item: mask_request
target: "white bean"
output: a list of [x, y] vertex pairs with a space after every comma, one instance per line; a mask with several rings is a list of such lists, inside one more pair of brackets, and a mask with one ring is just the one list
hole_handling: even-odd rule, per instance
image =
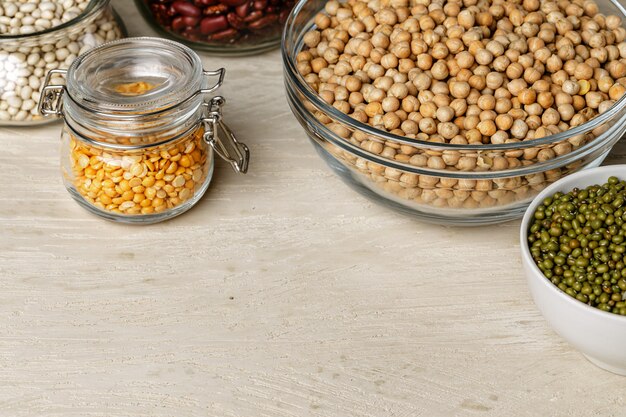
[[14, 3], [8, 2], [10, 3], [4, 4], [4, 15], [8, 17], [13, 17], [18, 11], [18, 7]]
[[29, 100], [33, 92], [31, 87], [27, 85], [23, 87], [20, 92], [20, 96], [22, 99], [23, 100]]
[[28, 14], [32, 13], [37, 7], [37, 4], [35, 3], [22, 3], [19, 7], [19, 11], [23, 13]]

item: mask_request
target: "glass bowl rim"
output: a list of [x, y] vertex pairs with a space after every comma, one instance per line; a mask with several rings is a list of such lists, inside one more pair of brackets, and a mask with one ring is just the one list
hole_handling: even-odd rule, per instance
[[[605, 112], [582, 124], [571, 129], [538, 139], [501, 144], [477, 145], [438, 143], [409, 138], [380, 130], [366, 123], [360, 122], [323, 101], [319, 95], [308, 84], [297, 69], [294, 52], [301, 48], [303, 35], [313, 26], [312, 18], [308, 20], [304, 30], [300, 33], [296, 33], [293, 28], [303, 9], [309, 2], [308, 0], [299, 0], [289, 15], [283, 33], [281, 49], [285, 74], [289, 81], [297, 87], [298, 92], [302, 94], [316, 107], [328, 115], [332, 119], [373, 137], [408, 145], [422, 149], [446, 151], [509, 151], [557, 143], [578, 135], [586, 133], [613, 119], [616, 115], [626, 108], [626, 94], [618, 100]], [[623, 20], [626, 20], [626, 9], [616, 0], [607, 0], [621, 12]], [[616, 123], [620, 121], [626, 122], [626, 113]], [[287, 50], [292, 43], [294, 47], [294, 51]], [[595, 142], [597, 137], [591, 141]]]
[[[549, 160], [535, 163], [530, 165], [495, 171], [488, 170], [478, 171], [443, 170], [414, 166], [408, 163], [391, 160], [367, 151], [338, 136], [317, 119], [313, 117], [306, 121], [310, 128], [305, 128], [309, 136], [313, 134], [320, 137], [352, 155], [380, 165], [413, 174], [445, 178], [478, 180], [483, 179], [488, 180], [510, 178], [537, 174], [564, 167], [591, 155], [602, 148], [607, 140], [595, 140], [573, 151]], [[287, 88], [287, 100], [297, 118], [300, 117], [300, 109], [294, 110], [294, 106], [303, 108], [303, 104], [292, 98], [293, 92]], [[619, 125], [615, 123], [610, 129], [618, 129]], [[607, 131], [597, 138], [607, 135]]]
[[111, 2], [108, 0], [91, 0], [87, 6], [79, 15], [72, 19], [57, 26], [37, 32], [27, 34], [9, 35], [0, 35], [0, 45], [4, 42], [28, 39], [35, 39], [41, 36], [49, 35], [56, 32], [62, 31], [80, 22], [85, 19], [94, 15]]

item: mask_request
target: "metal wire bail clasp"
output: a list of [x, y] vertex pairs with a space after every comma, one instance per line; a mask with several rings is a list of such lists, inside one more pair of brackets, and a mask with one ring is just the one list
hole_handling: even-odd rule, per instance
[[[225, 103], [225, 99], [221, 96], [217, 96], [211, 99], [209, 103], [205, 103], [208, 109], [206, 117], [202, 119], [205, 127], [204, 139], [215, 151], [220, 157], [230, 163], [233, 169], [237, 172], [244, 174], [247, 173], [250, 154], [249, 149], [244, 143], [238, 141], [233, 133], [223, 121], [222, 111], [222, 107]], [[223, 133], [224, 137], [219, 134], [219, 130]], [[234, 157], [230, 154], [232, 150]]]
[[223, 83], [225, 75], [225, 68], [220, 68], [217, 70], [208, 71], [203, 69], [203, 74], [206, 79], [217, 76], [218, 80], [211, 86], [209, 86], [200, 90], [200, 93], [204, 94], [211, 93], [218, 89]]
[[65, 90], [65, 85], [50, 85], [51, 80], [54, 75], [66, 76], [68, 70], [56, 69], [54, 70], [50, 70], [47, 74], [44, 83], [44, 87], [42, 91], [38, 105], [38, 110], [41, 115], [48, 116], [53, 115], [62, 116], [63, 102], [61, 98]]

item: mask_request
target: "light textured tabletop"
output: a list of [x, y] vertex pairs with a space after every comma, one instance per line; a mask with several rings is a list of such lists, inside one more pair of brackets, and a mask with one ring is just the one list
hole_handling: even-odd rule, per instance
[[[279, 50], [258, 57], [228, 59], [203, 56], [206, 69], [226, 67], [227, 122], [252, 150], [250, 174], [240, 177], [220, 161], [210, 190], [193, 210], [171, 221], [147, 227], [117, 225], [94, 217], [75, 204], [62, 185], [59, 169], [59, 124], [27, 129], [0, 128], [0, 417], [136, 417], [239, 416], [244, 417], [529, 416], [626, 416], [626, 379], [595, 368], [554, 333], [532, 303], [521, 269], [517, 222], [482, 228], [451, 228], [422, 224], [369, 202], [343, 184], [316, 155], [285, 101]], [[153, 35], [128, 0], [113, 1], [133, 35]], [[614, 150], [610, 163], [625, 160], [626, 146]]]

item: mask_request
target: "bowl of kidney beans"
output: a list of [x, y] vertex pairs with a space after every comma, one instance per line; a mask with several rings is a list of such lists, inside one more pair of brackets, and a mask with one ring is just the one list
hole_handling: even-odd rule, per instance
[[242, 55], [263, 52], [279, 45], [283, 26], [296, 0], [135, 0], [143, 15], [157, 31], [169, 37], [187, 44], [194, 48], [217, 54], [229, 55], [234, 54]]

